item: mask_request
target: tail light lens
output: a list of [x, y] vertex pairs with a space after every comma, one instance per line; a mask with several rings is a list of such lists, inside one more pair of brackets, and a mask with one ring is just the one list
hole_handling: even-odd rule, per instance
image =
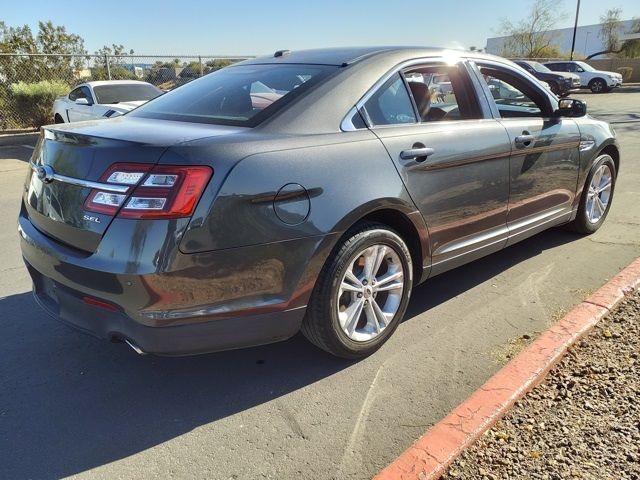
[[194, 209], [212, 174], [212, 169], [206, 166], [156, 166], [141, 164], [113, 164], [99, 180], [107, 184], [130, 185], [125, 193], [116, 193], [98, 189], [92, 190], [85, 203], [85, 210], [126, 218], [146, 219], [155, 218], [177, 218], [190, 216]]

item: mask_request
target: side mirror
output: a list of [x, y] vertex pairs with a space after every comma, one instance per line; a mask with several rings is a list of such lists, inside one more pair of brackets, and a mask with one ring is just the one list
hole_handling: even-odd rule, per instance
[[82, 97], [75, 99], [75, 104], [78, 105], [82, 105], [89, 106], [93, 103], [86, 98]]
[[586, 103], [580, 100], [567, 98], [559, 99], [559, 107], [555, 114], [561, 117], [584, 117], [587, 113], [587, 107]]

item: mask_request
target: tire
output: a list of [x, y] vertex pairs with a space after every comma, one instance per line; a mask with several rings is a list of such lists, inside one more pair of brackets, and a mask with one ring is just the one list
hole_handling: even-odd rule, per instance
[[588, 85], [592, 93], [604, 93], [608, 91], [608, 87], [607, 84], [604, 79], [599, 78], [595, 78], [590, 81]]
[[[568, 225], [571, 230], [583, 234], [591, 234], [598, 230], [603, 223], [607, 215], [612, 203], [617, 173], [614, 161], [609, 155], [603, 154], [597, 158], [588, 175], [584, 186], [580, 201], [576, 218]], [[594, 189], [592, 183], [597, 183], [602, 190], [594, 196]], [[610, 189], [602, 188], [606, 182], [606, 176], [610, 177]], [[595, 176], [603, 172], [600, 180]], [[600, 203], [596, 200], [596, 196], [599, 199]], [[601, 209], [604, 202], [604, 210]], [[594, 212], [599, 213], [597, 217]]]
[[60, 124], [65, 123], [64, 120], [61, 115], [57, 114], [55, 114], [54, 121], [55, 124]]
[[[411, 292], [413, 269], [411, 256], [406, 244], [400, 236], [385, 225], [374, 223], [363, 223], [346, 233], [327, 260], [316, 282], [302, 327], [302, 332], [308, 340], [320, 348], [336, 356], [348, 359], [359, 359], [370, 355], [380, 348], [393, 333], [404, 316]], [[368, 258], [374, 266], [376, 258], [380, 259], [379, 268], [368, 276], [364, 266]]]

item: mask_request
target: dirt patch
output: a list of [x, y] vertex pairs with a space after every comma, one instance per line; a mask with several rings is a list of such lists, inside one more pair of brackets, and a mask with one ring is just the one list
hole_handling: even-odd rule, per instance
[[457, 460], [442, 479], [640, 479], [640, 293], [636, 293], [624, 301], [615, 312], [601, 321], [590, 335], [570, 351], [543, 383], [518, 402], [510, 412]]

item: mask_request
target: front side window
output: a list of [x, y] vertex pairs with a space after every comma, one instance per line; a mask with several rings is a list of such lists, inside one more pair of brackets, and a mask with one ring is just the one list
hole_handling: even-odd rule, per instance
[[241, 65], [224, 68], [200, 78], [152, 100], [131, 112], [130, 116], [200, 123], [246, 126], [254, 126], [270, 116], [296, 96], [301, 95], [336, 71], [339, 67], [322, 65], [288, 64], [262, 64], [260, 65]]
[[75, 101], [79, 98], [86, 98], [87, 100], [91, 100], [91, 95], [88, 87], [79, 87], [73, 90], [69, 93], [69, 100], [74, 101]]
[[505, 118], [514, 117], [538, 117], [543, 116], [548, 109], [544, 96], [526, 80], [507, 71], [492, 67], [480, 66], [480, 70], [499, 112], [501, 117]]
[[409, 124], [417, 122], [413, 107], [403, 79], [399, 73], [396, 73], [388, 80], [368, 99], [364, 105], [364, 113], [371, 126], [382, 125]]

